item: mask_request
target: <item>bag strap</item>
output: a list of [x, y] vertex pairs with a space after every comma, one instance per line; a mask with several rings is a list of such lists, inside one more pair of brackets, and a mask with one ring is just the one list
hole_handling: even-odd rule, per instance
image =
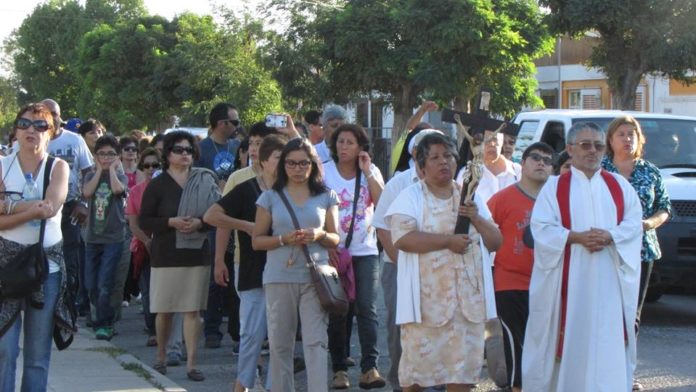
[[[291, 218], [296, 230], [300, 230], [299, 222], [297, 218], [293, 209], [284, 193], [284, 189], [279, 191], [277, 191]], [[307, 267], [310, 267], [315, 264], [313, 259], [312, 259], [306, 244], [304, 244], [301, 246], [305, 256], [307, 260]]]
[[350, 224], [349, 228], [345, 242], [344, 248], [347, 249], [349, 248], [352, 241], [353, 235], [354, 226], [356, 215], [357, 204], [360, 194], [361, 171], [358, 167], [357, 173], [355, 179], [355, 186], [353, 202], [352, 209], [352, 215]]
[[[52, 167], [55, 159], [49, 155], [46, 162], [44, 169], [43, 189], [43, 193], [42, 197], [45, 201], [48, 186], [50, 181], [50, 176]], [[41, 222], [39, 239], [38, 243], [43, 245], [46, 223], [46, 219], [42, 219]]]

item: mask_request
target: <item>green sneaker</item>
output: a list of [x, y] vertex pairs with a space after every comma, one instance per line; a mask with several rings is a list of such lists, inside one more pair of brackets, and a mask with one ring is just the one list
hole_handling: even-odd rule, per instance
[[113, 335], [113, 328], [111, 327], [100, 327], [96, 329], [96, 333], [95, 333], [97, 341], [98, 340], [105, 340], [109, 341], [112, 339]]

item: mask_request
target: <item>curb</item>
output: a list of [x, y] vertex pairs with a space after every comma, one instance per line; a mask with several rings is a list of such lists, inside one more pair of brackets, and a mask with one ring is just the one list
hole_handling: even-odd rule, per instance
[[148, 365], [147, 365], [131, 354], [127, 353], [116, 356], [115, 358], [127, 371], [129, 365], [133, 365], [138, 366], [148, 373], [150, 377], [145, 377], [147, 381], [163, 391], [168, 392], [186, 392], [188, 391], [171, 380], [158, 372]]

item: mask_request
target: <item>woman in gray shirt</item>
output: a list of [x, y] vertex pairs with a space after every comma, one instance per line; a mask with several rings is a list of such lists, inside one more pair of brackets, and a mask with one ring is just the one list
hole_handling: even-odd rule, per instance
[[[327, 338], [328, 315], [321, 307], [316, 291], [311, 281], [302, 247], [306, 244], [312, 257], [317, 264], [328, 264], [328, 248], [335, 248], [340, 240], [337, 232], [338, 210], [338, 198], [335, 192], [325, 188], [318, 165], [318, 159], [311, 145], [301, 139], [293, 139], [286, 145], [279, 159], [277, 179], [272, 189], [263, 193], [259, 198], [252, 243], [254, 250], [267, 250], [267, 261], [263, 276], [263, 283], [265, 292], [270, 353], [271, 384], [276, 391], [294, 391], [293, 357], [298, 311], [301, 322], [305, 359], [307, 366], [308, 388], [310, 392], [327, 391]], [[301, 228], [297, 231], [290, 216], [278, 193], [283, 192], [293, 209]]]

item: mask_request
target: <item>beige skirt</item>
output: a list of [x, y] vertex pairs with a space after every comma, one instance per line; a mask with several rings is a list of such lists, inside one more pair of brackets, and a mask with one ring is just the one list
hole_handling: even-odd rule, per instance
[[205, 310], [207, 306], [208, 292], [210, 277], [210, 266], [196, 266], [192, 267], [163, 267], [151, 268], [150, 287], [150, 313], [187, 312]]

